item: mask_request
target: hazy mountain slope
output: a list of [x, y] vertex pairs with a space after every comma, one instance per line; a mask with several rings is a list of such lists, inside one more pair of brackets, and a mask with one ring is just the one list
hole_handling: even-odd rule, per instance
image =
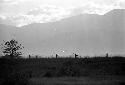
[[[61, 50], [65, 50], [66, 53], [77, 52], [88, 54], [89, 53], [93, 53], [98, 54], [107, 52], [118, 53], [123, 53], [125, 50], [125, 43], [124, 45], [125, 40], [124, 36], [125, 32], [125, 18], [124, 20], [125, 14], [125, 10], [114, 10], [108, 13], [103, 16], [97, 15], [90, 15], [88, 14], [84, 15], [80, 15], [69, 18], [56, 22], [41, 24], [32, 24], [21, 28], [15, 29], [17, 28], [11, 29], [12, 27], [9, 26], [3, 27], [0, 26], [1, 27], [0, 32], [2, 29], [2, 38], [7, 37], [8, 34], [13, 33], [12, 37], [13, 36], [14, 36], [24, 44], [25, 48], [26, 48], [32, 52], [39, 51], [37, 52], [46, 53], [44, 54], [49, 53], [53, 50], [54, 50], [58, 53], [62, 54]], [[79, 48], [79, 52], [78, 50]]]

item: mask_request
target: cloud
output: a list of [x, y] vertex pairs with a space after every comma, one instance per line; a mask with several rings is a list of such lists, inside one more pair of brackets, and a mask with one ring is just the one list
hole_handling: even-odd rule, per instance
[[[20, 27], [30, 24], [35, 23], [42, 23], [53, 22], [69, 17], [74, 16], [80, 14], [94, 14], [103, 15], [107, 13], [112, 10], [117, 9], [125, 9], [125, 1], [123, 0], [116, 1], [114, 0], [115, 1], [109, 4], [104, 3], [100, 3], [102, 4], [90, 1], [82, 4], [81, 6], [77, 7], [72, 7], [66, 8], [53, 5], [44, 5], [33, 8], [30, 10], [28, 10], [24, 13], [15, 14], [11, 15], [8, 13], [6, 13], [0, 14], [0, 18], [3, 20], [8, 20], [15, 25], [15, 26]], [[25, 2], [25, 0], [8, 0], [3, 0], [4, 2], [13, 4], [17, 2], [17, 3], [21, 2]], [[27, 1], [32, 1], [30, 0], [26, 0]]]
[[0, 3], [3, 5], [18, 5], [19, 3], [31, 1], [33, 0], [1, 0]]
[[10, 5], [17, 5], [18, 3], [18, 1], [10, 0], [0, 0], [0, 3], [1, 7], [7, 6]]
[[101, 3], [97, 3], [90, 1], [91, 2], [87, 2], [80, 6], [74, 9], [74, 15], [75, 13], [79, 14], [77, 13], [87, 14], [85, 13], [90, 14], [94, 14], [103, 15], [107, 13], [112, 10], [117, 9], [125, 9], [125, 1], [123, 0], [118, 0], [120, 1], [116, 1], [114, 2], [109, 4], [103, 3], [99, 4]]
[[31, 0], [1, 0], [4, 2], [22, 2], [29, 1], [33, 1]]
[[38, 8], [35, 8], [26, 13], [27, 14], [17, 16], [12, 18], [11, 16], [11, 20], [17, 23], [17, 25], [15, 26], [20, 27], [28, 24], [35, 23], [44, 23], [57, 21], [67, 17], [69, 17], [70, 13], [70, 10], [67, 10], [61, 7], [52, 6], [48, 5], [45, 5]]
[[2, 15], [0, 15], [0, 18], [4, 20], [7, 18], [6, 16]]

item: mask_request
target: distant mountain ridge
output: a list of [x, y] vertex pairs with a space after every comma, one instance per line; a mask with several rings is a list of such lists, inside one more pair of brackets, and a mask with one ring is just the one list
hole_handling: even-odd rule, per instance
[[30, 52], [30, 53], [35, 52], [34, 49], [37, 49], [37, 52], [40, 53], [44, 53], [48, 54], [53, 53], [50, 51], [55, 51], [60, 54], [64, 54], [62, 52], [63, 49], [65, 52], [65, 54], [67, 54], [75, 51], [76, 52], [84, 54], [92, 54], [90, 53], [97, 54], [101, 54], [106, 52], [119, 54], [124, 52], [125, 50], [125, 40], [124, 36], [125, 32], [125, 10], [121, 9], [123, 10], [114, 10], [102, 16], [94, 14], [93, 15], [89, 14], [83, 14], [71, 17], [61, 20], [57, 22], [43, 23], [36, 23], [24, 26], [19, 29], [18, 27], [8, 26], [10, 25], [6, 26], [4, 25], [0, 26], [0, 35], [0, 41], [2, 41], [2, 39], [7, 39], [13, 37], [14, 37], [20, 41], [23, 42], [25, 48], [31, 51]]

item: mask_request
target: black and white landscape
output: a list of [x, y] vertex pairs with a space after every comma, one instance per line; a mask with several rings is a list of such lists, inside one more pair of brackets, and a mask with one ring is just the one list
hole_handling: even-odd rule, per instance
[[0, 61], [0, 85], [124, 85], [125, 71], [125, 36], [125, 1], [123, 0], [71, 0], [37, 0], [1, 0], [0, 3], [0, 55], [1, 56]]

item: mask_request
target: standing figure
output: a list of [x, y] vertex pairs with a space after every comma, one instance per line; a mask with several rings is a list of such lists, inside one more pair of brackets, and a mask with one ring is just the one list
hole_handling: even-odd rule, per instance
[[106, 57], [109, 57], [108, 54], [109, 53], [106, 53]]
[[58, 54], [56, 54], [56, 58], [58, 58]]
[[77, 58], [77, 56], [79, 55], [75, 54], [75, 58]]
[[29, 60], [31, 57], [31, 55], [29, 55]]
[[37, 54], [36, 56], [36, 60], [38, 58]]

